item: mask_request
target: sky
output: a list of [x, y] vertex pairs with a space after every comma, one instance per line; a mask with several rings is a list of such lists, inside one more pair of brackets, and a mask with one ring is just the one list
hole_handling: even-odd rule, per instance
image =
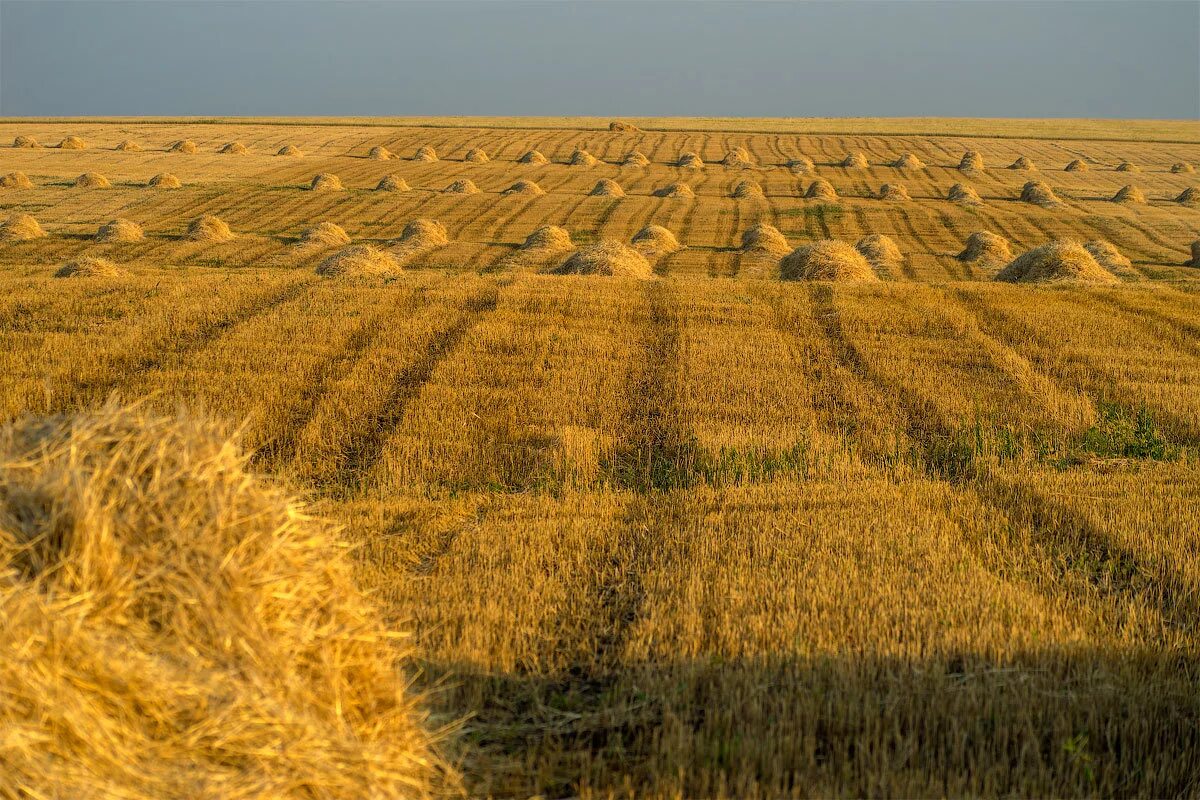
[[1069, 0], [1061, 3], [1008, 0], [805, 2], [662, 0], [367, 2], [264, 0], [245, 2], [177, 0], [0, 0], [0, 116], [138, 115], [189, 116], [556, 116], [902, 116], [1200, 118], [1200, 0]]

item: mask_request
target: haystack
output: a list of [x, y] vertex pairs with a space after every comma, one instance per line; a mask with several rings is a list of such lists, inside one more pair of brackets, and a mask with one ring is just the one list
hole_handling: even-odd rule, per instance
[[476, 185], [469, 179], [460, 179], [453, 182], [442, 191], [447, 194], [457, 194], [462, 195], [477, 194], [481, 192]]
[[194, 241], [213, 242], [224, 242], [234, 239], [235, 235], [224, 221], [214, 215], [204, 215], [194, 220], [190, 223], [184, 238]]
[[593, 166], [597, 163], [597, 159], [584, 149], [576, 149], [573, 153], [568, 163], [573, 166]]
[[401, 192], [407, 192], [412, 189], [403, 178], [394, 174], [389, 174], [381, 179], [376, 187], [376, 191]]
[[198, 151], [197, 145], [193, 141], [185, 139], [174, 142], [169, 148], [169, 152], [175, 153], [194, 154]]
[[548, 159], [538, 150], [531, 150], [526, 152], [518, 159], [518, 163], [525, 164], [542, 165], [548, 163]]
[[300, 502], [269, 481], [247, 473], [248, 455], [217, 426], [184, 411], [168, 417], [110, 406], [73, 415], [22, 419], [0, 430], [0, 605], [5, 611], [0, 633], [0, 729], [5, 730], [4, 782], [17, 797], [145, 799], [196, 797], [289, 798], [414, 797], [446, 794], [430, 784], [439, 765], [397, 660], [409, 654], [360, 591], [336, 527], [310, 515]]
[[962, 252], [957, 255], [958, 260], [969, 263], [977, 263], [986, 267], [996, 268], [1004, 265], [1011, 261], [1013, 256], [1008, 241], [1003, 237], [989, 231], [978, 231], [970, 235]]
[[84, 255], [71, 260], [54, 273], [54, 278], [115, 278], [128, 276], [129, 272], [107, 259], [100, 257]]
[[814, 162], [809, 158], [805, 156], [799, 156], [789, 160], [786, 165], [790, 169], [796, 172], [803, 172], [805, 173], [813, 171], [815, 167]]
[[95, 237], [96, 242], [111, 243], [136, 242], [141, 241], [145, 238], [143, 228], [137, 223], [126, 219], [116, 218], [100, 226]]
[[330, 173], [319, 173], [312, 178], [309, 186], [309, 190], [314, 191], [343, 191], [344, 187], [338, 176]]
[[820, 178], [816, 178], [809, 186], [804, 196], [808, 199], [814, 199], [829, 202], [835, 202], [839, 199], [836, 191], [832, 185], [827, 180]]
[[535, 182], [531, 180], [518, 180], [513, 184], [502, 192], [503, 195], [544, 195], [545, 191]]
[[1029, 283], [1113, 283], [1118, 279], [1098, 264], [1092, 254], [1075, 240], [1056, 240], [1029, 251], [1010, 262], [996, 277], [998, 281]]
[[124, 152], [140, 152], [143, 148], [136, 141], [126, 139], [119, 143], [113, 150]]
[[225, 144], [219, 151], [220, 154], [227, 154], [240, 155], [248, 153], [248, 149], [245, 144], [239, 141], [234, 141]]
[[62, 140], [58, 146], [59, 149], [70, 150], [80, 150], [85, 149], [89, 146], [83, 139], [73, 136], [68, 136]]
[[736, 147], [725, 154], [721, 162], [722, 165], [728, 168], [747, 168], [755, 166], [754, 160], [747, 149], [742, 147]]
[[1200, 240], [1195, 240], [1190, 244], [1191, 258], [1187, 264], [1188, 266], [1200, 268]]
[[1092, 256], [1100, 266], [1110, 271], [1119, 272], [1125, 270], [1129, 270], [1132, 266], [1131, 260], [1120, 252], [1111, 242], [1104, 240], [1093, 240], [1086, 242], [1083, 246]]
[[705, 166], [704, 162], [698, 154], [694, 152], [685, 152], [679, 156], [674, 166], [681, 168], [699, 169]]
[[482, 149], [474, 146], [473, 148], [469, 149], [464, 158], [464, 162], [477, 163], [486, 163], [490, 161], [488, 154]]
[[595, 244], [582, 248], [574, 253], [562, 264], [551, 272], [558, 274], [591, 275], [621, 277], [643, 280], [650, 280], [653, 276], [653, 270], [648, 260], [639, 252], [633, 248], [613, 240], [601, 240]]
[[528, 235], [519, 249], [523, 251], [564, 251], [572, 249], [574, 246], [568, 231], [558, 226], [546, 225], [538, 228]]
[[370, 148], [367, 157], [370, 160], [389, 160], [394, 158], [394, 154], [384, 146], [378, 145]]
[[755, 199], [764, 197], [764, 193], [761, 186], [758, 182], [751, 180], [742, 180], [737, 183], [731, 192], [731, 197], [738, 199]]
[[912, 199], [904, 185], [888, 183], [881, 186], [878, 197], [882, 200], [893, 201], [908, 201]]
[[5, 189], [28, 189], [33, 187], [32, 183], [24, 173], [19, 171], [15, 171], [10, 173], [0, 176], [0, 188]]
[[325, 248], [348, 245], [352, 240], [342, 227], [334, 223], [328, 222], [321, 222], [304, 230], [299, 237], [297, 245], [306, 248]]
[[0, 241], [10, 242], [31, 240], [46, 237], [47, 235], [35, 218], [27, 214], [16, 214], [6, 219], [0, 226]]
[[1087, 163], [1081, 159], [1074, 159], [1065, 166], [1065, 171], [1072, 172], [1085, 172], [1089, 170], [1089, 167]]
[[870, 234], [859, 239], [854, 248], [864, 256], [873, 267], [891, 270], [902, 264], [904, 260], [904, 256], [893, 239], [888, 236], [880, 234]]
[[1116, 171], [1123, 172], [1141, 172], [1140, 167], [1128, 161], [1124, 161], [1116, 167]]
[[1176, 202], [1188, 205], [1193, 205], [1200, 204], [1200, 187], [1189, 187], [1181, 192], [1181, 194], [1176, 198]]
[[792, 250], [785, 236], [774, 226], [760, 223], [755, 225], [743, 233], [741, 239], [741, 251], [746, 252], [758, 252], [767, 254], [779, 259]]
[[695, 197], [695, 193], [689, 185], [685, 183], [675, 182], [659, 189], [654, 192], [654, 196], [658, 197], [677, 198], [691, 198]]
[[1025, 202], [1042, 206], [1053, 206], [1062, 203], [1049, 185], [1040, 181], [1029, 181], [1023, 187], [1021, 192], [1020, 199]]
[[304, 154], [302, 150], [294, 145], [289, 144], [282, 147], [277, 151], [276, 155], [284, 157], [303, 157]]
[[973, 187], [960, 183], [956, 183], [950, 189], [947, 196], [948, 200], [964, 205], [982, 205], [983, 201]]
[[1170, 171], [1175, 174], [1190, 174], [1196, 172], [1192, 164], [1185, 162], [1177, 162], [1171, 166]]
[[35, 137], [27, 135], [19, 135], [14, 138], [13, 147], [23, 149], [36, 149], [41, 148], [41, 145]]
[[449, 243], [449, 239], [447, 231], [443, 225], [437, 221], [424, 218], [420, 218], [409, 222], [403, 230], [399, 242], [405, 244], [417, 245], [430, 248], [443, 246]]
[[920, 159], [913, 154], [906, 152], [892, 162], [890, 166], [900, 169], [924, 169], [925, 165]]
[[640, 151], [634, 150], [624, 156], [620, 166], [633, 167], [645, 167], [650, 163], [649, 159]]
[[1122, 186], [1112, 198], [1112, 202], [1134, 204], [1145, 204], [1147, 201], [1145, 196], [1141, 189], [1133, 184]]
[[85, 172], [76, 178], [73, 185], [78, 188], [96, 189], [105, 188], [110, 188], [111, 184], [106, 177], [101, 174], [94, 172]]
[[590, 192], [589, 196], [597, 196], [616, 197], [618, 198], [625, 197], [625, 193], [621, 186], [615, 181], [606, 178], [598, 181]]
[[1032, 161], [1032, 160], [1023, 155], [1017, 158], [1008, 168], [1012, 170], [1031, 171], [1036, 171], [1037, 169], [1036, 165]]
[[609, 132], [637, 132], [641, 130], [631, 123], [627, 122], [614, 120], [609, 123], [608, 128]]
[[152, 177], [148, 182], [147, 186], [163, 189], [180, 189], [182, 185], [180, 181], [175, 175], [168, 173], [161, 173]]
[[420, 162], [425, 162], [430, 163], [438, 161], [439, 157], [435, 149], [432, 146], [424, 145], [417, 149], [412, 160]]
[[981, 155], [975, 151], [966, 151], [962, 157], [957, 168], [962, 171], [980, 171], [984, 169], [984, 161]]
[[671, 231], [661, 226], [650, 223], [637, 232], [631, 239], [631, 244], [640, 252], [657, 257], [679, 251], [684, 248]]
[[842, 283], [854, 283], [875, 282], [879, 279], [867, 260], [858, 250], [844, 242], [836, 240], [822, 240], [798, 248], [780, 260], [780, 277], [785, 280], [831, 281]]
[[864, 169], [869, 166], [868, 160], [864, 154], [860, 152], [855, 152], [847, 155], [839, 164], [845, 168]]
[[341, 276], [350, 277], [383, 277], [393, 275], [401, 271], [401, 266], [394, 256], [371, 245], [361, 244], [344, 248], [326, 258], [315, 270], [318, 275], [333, 277]]

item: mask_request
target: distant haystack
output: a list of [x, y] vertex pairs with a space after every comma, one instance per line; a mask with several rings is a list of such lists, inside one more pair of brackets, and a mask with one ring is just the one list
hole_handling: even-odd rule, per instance
[[1036, 165], [1030, 159], [1023, 155], [1017, 158], [1008, 168], [1012, 170], [1029, 171], [1036, 171], [1037, 169]]
[[925, 168], [925, 164], [917, 157], [914, 154], [906, 152], [892, 162], [890, 166], [900, 169], [908, 169], [912, 170]]
[[1175, 174], [1190, 174], [1195, 172], [1194, 168], [1190, 163], [1184, 162], [1178, 162], [1173, 164], [1170, 171]]
[[641, 130], [631, 123], [620, 121], [613, 121], [609, 123], [608, 130], [611, 132], [637, 132]]
[[1193, 205], [1200, 204], [1200, 187], [1189, 187], [1181, 192], [1181, 194], [1176, 198], [1176, 202], [1187, 205]]
[[819, 200], [827, 202], [835, 202], [839, 199], [836, 191], [832, 185], [827, 180], [820, 178], [816, 178], [809, 186], [805, 194], [805, 198]]
[[726, 154], [720, 163], [727, 168], [749, 168], [755, 165], [754, 160], [747, 149], [742, 147], [735, 147]]
[[235, 155], [242, 155], [248, 153], [248, 149], [245, 144], [239, 141], [233, 141], [225, 144], [219, 151], [220, 154]]
[[469, 149], [464, 158], [464, 162], [477, 163], [486, 163], [490, 161], [490, 157], [482, 148], [474, 147]]
[[568, 164], [574, 166], [593, 166], [597, 163], [597, 159], [584, 149], [576, 149], [572, 154]]
[[303, 157], [304, 155], [303, 150], [293, 145], [289, 144], [282, 147], [277, 151], [276, 155], [283, 157]]
[[894, 240], [883, 234], [870, 234], [859, 239], [855, 246], [856, 250], [863, 255], [873, 267], [890, 271], [900, 266], [905, 258]]
[[589, 194], [594, 196], [618, 197], [617, 198], [625, 197], [625, 193], [621, 186], [616, 182], [610, 179], [601, 179], [595, 185]]
[[185, 236], [187, 240], [206, 242], [224, 242], [234, 239], [235, 235], [224, 221], [213, 215], [204, 215], [194, 220], [190, 223]]
[[141, 226], [135, 222], [119, 218], [110, 221], [100, 226], [95, 237], [96, 242], [113, 243], [138, 242], [144, 239], [144, 232]]
[[194, 154], [198, 151], [197, 145], [193, 141], [185, 139], [177, 141], [170, 145], [168, 151], [173, 153]]
[[1070, 240], [1057, 240], [1029, 251], [1010, 262], [996, 277], [997, 281], [1028, 283], [1114, 283], [1118, 278], [1098, 264], [1093, 256], [1077, 242]]
[[860, 152], [855, 152], [847, 155], [840, 163], [843, 168], [864, 169], [868, 167], [869, 163], [865, 155]]
[[85, 172], [76, 178], [73, 185], [78, 188], [97, 189], [106, 188], [110, 188], [111, 184], [107, 178], [101, 174], [94, 172]]
[[340, 191], [344, 190], [344, 186], [337, 175], [329, 173], [319, 173], [313, 177], [308, 188], [311, 191]]
[[34, 186], [25, 173], [19, 171], [15, 171], [10, 173], [0, 176], [0, 188], [5, 189], [28, 189]]
[[387, 147], [380, 145], [371, 147], [366, 158], [370, 160], [389, 160], [394, 158], [393, 154]]
[[645, 167], [650, 163], [649, 159], [639, 151], [635, 150], [625, 155], [620, 166], [633, 167]]
[[984, 203], [976, 191], [970, 186], [956, 182], [950, 189], [947, 196], [948, 200], [964, 205], [976, 206]]
[[478, 187], [469, 179], [460, 179], [453, 182], [442, 191], [447, 194], [469, 195], [481, 193]]
[[786, 165], [790, 169], [796, 172], [808, 173], [813, 171], [815, 167], [814, 162], [809, 158], [805, 156], [799, 156], [789, 160]]
[[659, 225], [649, 224], [637, 232], [631, 239], [631, 243], [639, 252], [655, 258], [681, 250], [683, 247], [671, 231]]
[[793, 250], [785, 237], [776, 227], [766, 224], [757, 224], [743, 233], [741, 239], [741, 251], [746, 252], [765, 253], [776, 258], [780, 258]]
[[147, 186], [162, 189], [179, 189], [182, 185], [180, 181], [175, 175], [168, 173], [161, 173], [152, 177], [148, 182]]
[[14, 148], [25, 149], [37, 149], [41, 148], [41, 145], [35, 137], [27, 135], [19, 135], [14, 138], [13, 146]]
[[417, 149], [412, 159], [413, 161], [430, 163], [439, 161], [439, 157], [436, 151], [432, 146], [424, 145]]
[[136, 141], [126, 139], [119, 143], [113, 150], [124, 152], [140, 152], [143, 148]]
[[633, 248], [613, 240], [602, 240], [598, 243], [580, 249], [574, 253], [561, 265], [552, 271], [557, 274], [570, 275], [590, 275], [620, 277], [642, 280], [650, 280], [653, 276], [653, 270], [650, 264], [642, 254]]
[[1045, 207], [1058, 205], [1062, 203], [1049, 185], [1040, 181], [1029, 181], [1023, 186], [1020, 197], [1023, 202], [1039, 205]]
[[878, 197], [882, 200], [893, 201], [909, 201], [911, 198], [905, 186], [898, 184], [886, 183], [881, 186]]
[[1094, 240], [1086, 242], [1083, 246], [1092, 256], [1101, 267], [1114, 272], [1118, 272], [1130, 269], [1132, 265], [1131, 260], [1120, 252], [1113, 244], [1105, 240]]
[[553, 252], [571, 250], [574, 246], [569, 233], [563, 228], [551, 225], [546, 225], [538, 228], [528, 235], [520, 247], [520, 251], [534, 251]]
[[46, 237], [47, 235], [35, 218], [27, 214], [16, 214], [6, 219], [0, 226], [0, 241], [10, 242], [31, 240]]
[[537, 196], [544, 195], [545, 191], [535, 181], [522, 179], [516, 182], [502, 192], [503, 195], [532, 195]]
[[879, 278], [865, 257], [856, 249], [845, 242], [827, 239], [797, 248], [780, 260], [780, 277], [785, 280], [829, 281], [843, 283], [877, 282]]
[[375, 188], [376, 191], [397, 192], [407, 192], [411, 190], [405, 179], [394, 174], [389, 174], [381, 179]]
[[1124, 161], [1116, 167], [1116, 171], [1123, 172], [1141, 172], [1140, 167], [1128, 161]]
[[530, 150], [525, 153], [518, 159], [518, 163], [525, 164], [542, 165], [548, 163], [548, 159], [538, 150]]
[[334, 223], [328, 222], [321, 222], [304, 230], [300, 235], [297, 245], [304, 248], [321, 249], [325, 248], [348, 245], [352, 240], [342, 227]]
[[679, 157], [674, 165], [680, 168], [699, 169], [704, 168], [705, 164], [699, 155], [694, 152], [684, 152]]
[[998, 268], [1010, 262], [1013, 256], [1008, 241], [1004, 238], [994, 233], [986, 231], [978, 231], [970, 235], [962, 252], [957, 255], [958, 260], [968, 263], [977, 263], [988, 268]]
[[689, 185], [685, 183], [676, 182], [668, 185], [655, 191], [653, 195], [657, 197], [676, 198], [691, 198], [695, 197], [695, 193]]
[[316, 269], [316, 274], [328, 277], [386, 277], [400, 272], [401, 266], [394, 256], [371, 245], [361, 244], [344, 248], [325, 259]]
[[59, 149], [70, 150], [80, 150], [85, 149], [89, 146], [83, 139], [73, 136], [68, 136], [62, 140], [58, 146]]
[[751, 180], [742, 180], [735, 185], [731, 193], [731, 197], [738, 199], [755, 199], [764, 197], [764, 193], [761, 186], [758, 182]]
[[966, 151], [962, 157], [958, 166], [959, 171], [982, 171], [984, 168], [984, 161], [981, 155], [975, 151]]
[[118, 266], [108, 259], [100, 257], [84, 255], [71, 260], [54, 273], [54, 278], [104, 278], [109, 279], [129, 276], [128, 271]]
[[1200, 239], [1192, 242], [1190, 246], [1191, 254], [1191, 258], [1187, 265], [1190, 266], [1200, 268]]
[[1122, 186], [1112, 198], [1112, 202], [1132, 204], [1145, 204], [1147, 201], [1145, 196], [1141, 189], [1133, 184]]
[[446, 228], [439, 222], [424, 218], [419, 218], [408, 223], [404, 229], [399, 240], [399, 244], [431, 248], [443, 246], [449, 243], [449, 237]]
[[1072, 172], [1085, 172], [1089, 171], [1089, 165], [1081, 159], [1074, 159], [1065, 166], [1065, 171]]

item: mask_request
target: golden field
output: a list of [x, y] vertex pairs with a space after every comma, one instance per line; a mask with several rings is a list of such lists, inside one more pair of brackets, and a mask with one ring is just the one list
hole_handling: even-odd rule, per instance
[[[0, 174], [23, 171], [32, 188], [0, 188], [0, 216], [32, 214], [47, 236], [0, 244], [0, 418], [95, 409], [113, 396], [168, 415], [181, 407], [240, 428], [253, 471], [273, 476], [344, 527], [358, 586], [377, 602], [391, 630], [412, 633], [403, 667], [412, 677], [454, 779], [437, 790], [480, 796], [1196, 796], [1200, 787], [1200, 270], [1188, 263], [1200, 232], [1200, 206], [1176, 201], [1200, 176], [1171, 166], [1200, 163], [1200, 123], [960, 120], [631, 120], [642, 130], [609, 132], [606, 120], [0, 120]], [[1011, 284], [992, 281], [999, 268], [959, 260], [967, 236], [980, 230], [1003, 235], [1016, 255], [1056, 239], [1107, 240], [1129, 259], [1106, 284]], [[741, 250], [741, 234], [758, 222], [778, 227], [791, 244], [887, 234], [905, 256], [870, 283], [780, 281], [778, 258]], [[653, 280], [549, 273], [568, 252], [530, 256], [517, 248], [539, 225], [564, 227], [576, 245], [629, 240], [648, 223], [669, 229], [684, 249], [652, 258]], [[338, 247], [296, 246], [307, 227], [325, 221], [386, 252], [417, 218], [440, 221], [451, 241], [410, 255], [389, 278], [322, 277], [315, 270]], [[83, 255], [103, 256], [127, 273], [113, 278], [53, 278], [59, 267]], [[221, 218], [236, 236], [225, 243], [188, 240], [188, 225], [203, 214]], [[96, 243], [99, 226], [120, 217], [143, 227], [143, 241]], [[1062, 202], [1048, 208], [1019, 200], [1025, 182], [1044, 180]], [[983, 203], [969, 207], [946, 199], [952, 184], [973, 186]], [[836, 201], [803, 198], [815, 178], [833, 184]], [[588, 195], [599, 179], [617, 181], [625, 197]], [[343, 190], [308, 190], [320, 173], [338, 176]], [[544, 195], [502, 193], [520, 179], [536, 181]], [[904, 185], [910, 200], [879, 200], [882, 184]], [[106, 176], [109, 189], [72, 185], [86, 171]], [[1144, 192], [1145, 204], [1111, 201], [1128, 184]], [[738, 146], [752, 157], [746, 169], [719, 163]], [[655, 196], [677, 181], [693, 188], [693, 198]], [[762, 197], [730, 197], [745, 179], [761, 185]], [[178, 190], [145, 185], [161, 172], [179, 177]], [[958, 169], [965, 150], [979, 152], [984, 169]], [[925, 163], [916, 170], [887, 166], [905, 152]], [[392, 173], [411, 191], [374, 191]], [[706, 162], [698, 169], [673, 166], [688, 151]], [[566, 164], [577, 149], [595, 156], [594, 165]], [[435, 148], [439, 161], [411, 160], [420, 146]], [[8, 147], [17, 136], [33, 136], [43, 148]], [[469, 178], [478, 194], [443, 192]], [[352, 796], [310, 787], [294, 796]], [[861, 151], [866, 168], [838, 166]], [[548, 163], [517, 163], [536, 148]], [[620, 165], [636, 149], [649, 165]], [[73, 135], [85, 149], [53, 147]], [[1036, 171], [1008, 168], [1023, 155]], [[219, 153], [236, 140], [246, 154]], [[169, 152], [182, 139], [197, 152]]]

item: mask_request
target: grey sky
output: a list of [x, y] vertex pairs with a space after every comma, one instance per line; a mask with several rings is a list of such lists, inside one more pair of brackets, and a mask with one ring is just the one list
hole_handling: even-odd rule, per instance
[[0, 0], [0, 115], [333, 115], [946, 116], [1200, 118], [1200, 2], [1014, 2], [703, 2], [293, 2], [145, 2]]

